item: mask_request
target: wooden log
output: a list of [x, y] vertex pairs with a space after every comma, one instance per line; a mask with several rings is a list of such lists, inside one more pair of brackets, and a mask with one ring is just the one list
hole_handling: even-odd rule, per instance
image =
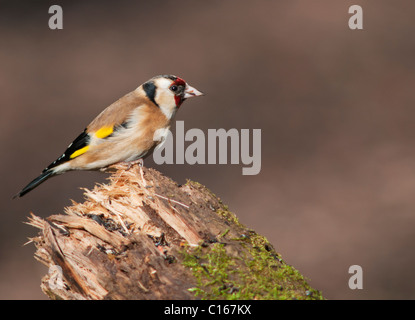
[[210, 190], [198, 183], [189, 181], [184, 185], [180, 185], [153, 169], [118, 164], [110, 168], [113, 172], [108, 184], [98, 185], [92, 190], [85, 190], [86, 201], [65, 208], [65, 213], [43, 219], [31, 213], [28, 223], [40, 230], [37, 236], [30, 239], [36, 246], [35, 258], [49, 267], [49, 273], [42, 278], [41, 289], [52, 299], [322, 299], [321, 293], [311, 288], [302, 275], [285, 262], [266, 239], [240, 223], [234, 214]]

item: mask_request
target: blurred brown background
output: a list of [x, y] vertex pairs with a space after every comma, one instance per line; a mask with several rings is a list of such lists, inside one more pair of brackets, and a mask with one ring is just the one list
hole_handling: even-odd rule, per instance
[[[256, 176], [242, 176], [240, 165], [184, 165], [156, 166], [150, 158], [145, 165], [155, 167], [181, 184], [188, 178], [201, 182], [221, 197], [246, 225], [265, 235], [288, 262], [310, 279], [310, 283], [330, 299], [415, 299], [415, 283], [413, 277], [415, 229], [415, 62], [415, 3], [409, 0], [345, 1], [316, 0], [266, 1], [78, 1], [0, 1], [0, 62], [1, 150], [0, 299], [46, 299], [39, 287], [40, 279], [48, 270], [33, 259], [34, 245], [21, 246], [38, 231], [24, 224], [30, 211], [43, 217], [62, 212], [72, 199], [82, 201], [81, 187], [90, 187], [105, 180], [105, 174], [93, 172], [74, 172], [52, 179], [21, 199], [11, 201], [11, 197], [60, 154], [65, 148], [103, 108], [156, 74], [177, 74], [208, 95], [185, 103], [175, 119], [185, 121], [185, 128], [262, 129], [262, 172]], [[364, 31], [353, 31], [348, 28], [348, 7], [354, 4], [362, 5], [364, 12]], [[48, 29], [48, 9], [53, 3], [63, 6], [63, 30]], [[350, 290], [348, 268], [355, 263], [363, 267], [364, 290]]]

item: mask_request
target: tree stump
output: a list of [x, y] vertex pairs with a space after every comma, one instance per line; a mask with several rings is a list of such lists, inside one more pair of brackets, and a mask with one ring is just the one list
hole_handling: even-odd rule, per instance
[[184, 185], [180, 185], [153, 169], [118, 164], [110, 168], [114, 171], [110, 177], [108, 184], [98, 185], [92, 190], [85, 190], [86, 202], [74, 203], [65, 209], [65, 214], [53, 215], [45, 220], [31, 213], [28, 224], [40, 229], [38, 236], [29, 239], [36, 245], [35, 258], [49, 267], [49, 273], [43, 277], [41, 284], [42, 291], [53, 299], [253, 299], [322, 299], [320, 292], [311, 288], [301, 274], [285, 262], [266, 239], [240, 223], [234, 214], [210, 190], [198, 183], [189, 181]]

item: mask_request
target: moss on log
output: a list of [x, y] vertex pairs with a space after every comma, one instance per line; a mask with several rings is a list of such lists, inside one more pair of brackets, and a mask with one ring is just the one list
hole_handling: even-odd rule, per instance
[[37, 236], [30, 239], [36, 246], [35, 258], [50, 268], [49, 273], [42, 278], [41, 289], [52, 299], [322, 299], [321, 293], [311, 288], [304, 277], [296, 270], [285, 262], [266, 238], [243, 225], [221, 200], [201, 184], [189, 181], [184, 185], [179, 185], [154, 169], [142, 168], [136, 165], [130, 167], [119, 164], [110, 168], [113, 172], [107, 184], [98, 185], [92, 190], [85, 190], [86, 201], [66, 208], [64, 213], [43, 219], [32, 213], [28, 223], [40, 230]]

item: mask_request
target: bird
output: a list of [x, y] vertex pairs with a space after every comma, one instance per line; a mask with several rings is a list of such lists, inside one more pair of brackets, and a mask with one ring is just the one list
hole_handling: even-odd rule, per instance
[[74, 170], [101, 170], [119, 162], [130, 163], [141, 161], [151, 154], [156, 146], [163, 141], [163, 137], [167, 134], [171, 122], [177, 111], [185, 100], [189, 98], [203, 95], [205, 94], [185, 82], [182, 78], [172, 75], [158, 75], [147, 81], [131, 92], [125, 95], [104, 109], [66, 149], [60, 156], [43, 170], [40, 175], [29, 183], [12, 198], [20, 198], [50, 178]]

